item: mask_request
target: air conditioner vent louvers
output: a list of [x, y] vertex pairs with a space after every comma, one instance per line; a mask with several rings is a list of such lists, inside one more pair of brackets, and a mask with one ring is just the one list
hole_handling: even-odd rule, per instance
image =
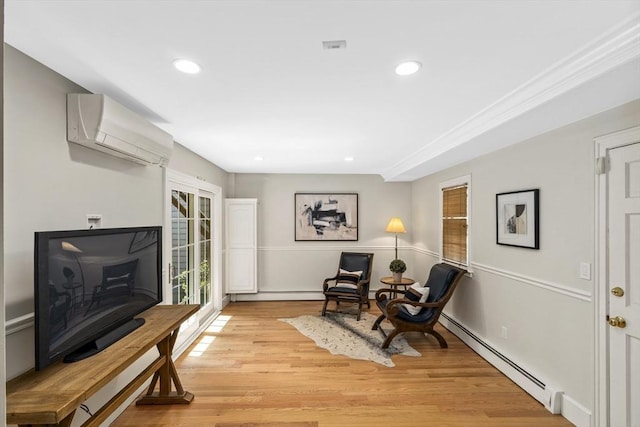
[[346, 49], [346, 40], [334, 40], [332, 41], [324, 41], [322, 42], [324, 50], [345, 49]]
[[173, 147], [173, 137], [137, 114], [120, 105], [104, 95], [96, 94], [67, 94], [67, 137], [68, 141], [143, 165], [153, 165], [166, 166], [170, 157]]

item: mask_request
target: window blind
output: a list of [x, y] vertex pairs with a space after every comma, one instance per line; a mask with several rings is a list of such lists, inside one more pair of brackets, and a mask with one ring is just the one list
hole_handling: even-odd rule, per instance
[[443, 240], [443, 259], [456, 263], [467, 265], [467, 183], [465, 185], [447, 188], [443, 188], [443, 207], [442, 218]]

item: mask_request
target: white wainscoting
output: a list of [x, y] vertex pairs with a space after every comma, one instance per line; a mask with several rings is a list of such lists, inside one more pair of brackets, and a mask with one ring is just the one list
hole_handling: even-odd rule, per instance
[[591, 427], [592, 413], [573, 399], [563, 393], [562, 388], [557, 385], [552, 384], [547, 380], [538, 378], [535, 374], [524, 368], [496, 349], [473, 332], [463, 326], [451, 317], [443, 313], [440, 318], [440, 323], [447, 329], [459, 338], [478, 354], [547, 408], [551, 413], [560, 414], [578, 427]]
[[578, 299], [587, 302], [591, 302], [592, 298], [592, 292], [573, 288], [557, 283], [547, 281], [523, 275], [483, 264], [471, 263], [473, 268], [479, 270], [507, 278], [527, 285], [534, 286], [563, 295]]
[[[479, 335], [450, 315], [442, 313], [440, 323], [447, 329], [459, 338], [473, 350], [542, 404], [552, 413], [558, 413], [578, 427], [592, 427], [592, 412], [580, 404], [562, 391], [561, 385], [551, 384], [547, 379], [540, 379], [536, 373], [532, 372], [505, 354], [498, 350]], [[556, 283], [532, 277], [486, 265], [471, 262], [472, 268], [481, 271], [503, 277], [525, 285], [536, 287], [571, 298], [586, 302], [591, 302], [593, 296], [591, 292], [580, 290]], [[415, 252], [435, 258], [434, 262], [439, 262], [439, 254], [425, 249], [414, 248]]]

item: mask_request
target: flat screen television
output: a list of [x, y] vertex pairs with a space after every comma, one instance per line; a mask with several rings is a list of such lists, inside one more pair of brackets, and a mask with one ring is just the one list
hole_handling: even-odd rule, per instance
[[70, 363], [88, 357], [102, 350], [143, 324], [144, 320], [135, 316], [162, 301], [162, 228], [158, 226], [145, 227], [36, 232], [34, 257], [35, 285], [35, 354], [36, 371], [60, 359]]

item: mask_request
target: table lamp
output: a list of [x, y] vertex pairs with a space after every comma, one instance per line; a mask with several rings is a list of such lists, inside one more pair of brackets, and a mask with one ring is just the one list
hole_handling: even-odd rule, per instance
[[403, 224], [401, 219], [397, 217], [393, 217], [389, 222], [386, 228], [385, 232], [395, 233], [395, 259], [398, 259], [398, 254], [397, 233], [406, 233], [406, 230]]

